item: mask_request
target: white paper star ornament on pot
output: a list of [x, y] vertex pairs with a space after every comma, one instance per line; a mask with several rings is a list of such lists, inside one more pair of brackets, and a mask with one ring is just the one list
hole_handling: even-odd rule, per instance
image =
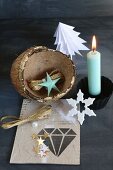
[[92, 98], [84, 99], [83, 96], [84, 96], [82, 92], [81, 91], [80, 89], [77, 95], [77, 100], [72, 99], [70, 99], [74, 101], [71, 101], [67, 99], [68, 103], [72, 105], [73, 109], [72, 107], [72, 110], [69, 111], [68, 116], [73, 116], [71, 117], [77, 116], [77, 118], [80, 124], [82, 125], [85, 119], [85, 115], [92, 116], [96, 116], [96, 115], [93, 110], [90, 109], [89, 106], [92, 105], [95, 99], [96, 98]]

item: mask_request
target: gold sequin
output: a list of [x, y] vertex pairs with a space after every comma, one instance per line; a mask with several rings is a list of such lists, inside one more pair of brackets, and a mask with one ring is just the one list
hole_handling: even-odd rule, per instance
[[36, 133], [32, 134], [32, 139], [37, 139], [38, 138], [36, 134], [34, 134]]

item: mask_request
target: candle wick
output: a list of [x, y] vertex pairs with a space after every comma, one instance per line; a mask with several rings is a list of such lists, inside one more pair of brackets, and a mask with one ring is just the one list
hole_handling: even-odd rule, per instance
[[93, 47], [93, 52], [95, 52], [95, 49]]

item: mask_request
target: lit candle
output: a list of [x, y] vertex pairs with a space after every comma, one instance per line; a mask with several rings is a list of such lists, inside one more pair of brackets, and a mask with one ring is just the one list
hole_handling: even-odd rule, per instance
[[101, 54], [97, 51], [96, 50], [96, 38], [97, 37], [93, 36], [92, 43], [92, 51], [90, 51], [87, 55], [87, 59], [88, 75], [88, 83], [89, 93], [92, 95], [99, 95], [101, 92]]

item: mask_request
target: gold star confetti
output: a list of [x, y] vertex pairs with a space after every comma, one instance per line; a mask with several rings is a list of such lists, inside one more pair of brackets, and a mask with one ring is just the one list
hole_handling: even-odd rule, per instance
[[34, 134], [36, 133], [32, 134], [32, 139], [37, 139], [38, 138], [36, 134]]
[[33, 149], [33, 150], [37, 155], [40, 151], [40, 147], [38, 146], [34, 146]]
[[44, 133], [43, 137], [45, 138], [45, 139], [49, 137], [49, 134], [45, 132]]
[[47, 147], [44, 143], [45, 140], [43, 140], [49, 137], [49, 134], [45, 132], [44, 133], [43, 135], [39, 135], [34, 133], [33, 135], [32, 133], [32, 139], [35, 140], [35, 146], [33, 146], [33, 150], [35, 154], [40, 156], [41, 158], [47, 156], [48, 152], [50, 151], [48, 147], [48, 145]]
[[44, 140], [40, 137], [41, 138], [37, 139], [39, 145], [43, 145], [43, 142], [46, 140]]

